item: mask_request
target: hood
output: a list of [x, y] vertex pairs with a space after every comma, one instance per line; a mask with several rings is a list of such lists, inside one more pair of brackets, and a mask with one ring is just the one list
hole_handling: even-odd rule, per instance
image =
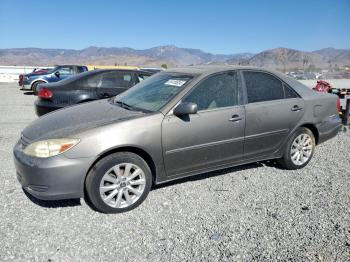
[[130, 111], [112, 103], [112, 99], [100, 100], [70, 107], [53, 112], [43, 116], [33, 122], [23, 130], [22, 134], [27, 140], [34, 141], [53, 138], [62, 138], [71, 137], [80, 132], [108, 124], [144, 116], [146, 113], [135, 111]]

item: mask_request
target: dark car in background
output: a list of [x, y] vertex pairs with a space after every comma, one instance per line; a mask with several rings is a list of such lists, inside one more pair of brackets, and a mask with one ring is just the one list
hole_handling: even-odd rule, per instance
[[36, 112], [38, 116], [45, 114], [54, 110], [80, 103], [101, 99], [107, 98], [118, 95], [151, 75], [151, 72], [137, 70], [115, 69], [105, 69], [101, 70], [95, 70], [86, 72], [62, 81], [55, 83], [42, 84], [37, 88], [38, 94], [38, 98], [35, 103]]
[[39, 84], [57, 82], [72, 76], [89, 70], [86, 66], [72, 65], [60, 65], [48, 70], [42, 70], [34, 71], [31, 73], [19, 76], [19, 81], [18, 83], [22, 90], [27, 90], [32, 91], [36, 94], [36, 89]]

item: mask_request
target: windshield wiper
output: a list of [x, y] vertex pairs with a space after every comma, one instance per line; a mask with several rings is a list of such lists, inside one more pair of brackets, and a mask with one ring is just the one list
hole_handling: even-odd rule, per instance
[[125, 103], [125, 102], [119, 100], [117, 101], [114, 100], [114, 103], [119, 105], [119, 106], [128, 110], [143, 112], [144, 113], [148, 113], [152, 112], [152, 111], [140, 108], [133, 106], [130, 105]]
[[130, 110], [135, 110], [135, 107], [129, 105], [121, 101], [115, 101], [115, 103], [116, 103], [122, 107], [123, 108]]

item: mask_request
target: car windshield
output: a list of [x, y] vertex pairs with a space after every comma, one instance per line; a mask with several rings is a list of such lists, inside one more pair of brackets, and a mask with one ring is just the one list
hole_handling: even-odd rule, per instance
[[193, 76], [180, 74], [170, 73], [159, 73], [152, 76], [141, 82], [115, 98], [114, 101], [115, 104], [123, 105], [136, 108], [147, 111], [158, 111], [165, 105], [186, 86]]

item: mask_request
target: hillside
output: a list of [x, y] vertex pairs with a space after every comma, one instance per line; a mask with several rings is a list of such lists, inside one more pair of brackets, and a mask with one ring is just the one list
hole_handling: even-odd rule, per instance
[[177, 65], [204, 64], [216, 61], [224, 61], [237, 55], [218, 55], [204, 52], [198, 49], [181, 48], [171, 45], [166, 46], [161, 46], [148, 49], [140, 50], [129, 48], [121, 48], [89, 47], [81, 50], [63, 49], [50, 49], [28, 48], [0, 49], [0, 64], [3, 65], [47, 65], [67, 63], [109, 65], [117, 64], [121, 65], [126, 64], [130, 65], [153, 66], [159, 66], [164, 63], [173, 66]]
[[229, 55], [208, 53], [198, 49], [184, 48], [180, 48], [173, 45], [166, 45], [141, 50], [125, 47], [113, 47], [109, 48], [103, 47], [89, 47], [81, 50], [67, 49], [14, 48], [12, 49], [0, 49], [0, 65], [20, 65], [43, 66], [58, 64], [72, 64], [125, 65], [123, 64], [131, 65], [155, 67], [160, 67], [163, 63], [171, 67], [176, 66], [203, 64], [217, 64], [248, 65], [283, 70], [287, 70], [295, 68], [326, 68], [338, 66], [350, 65], [350, 49], [343, 49], [327, 48], [311, 52], [307, 52], [286, 48], [277, 48], [261, 52], [257, 54], [246, 53], [230, 54]]
[[311, 67], [324, 68], [328, 68], [331, 66], [339, 66], [350, 65], [350, 50], [345, 49], [341, 49], [327, 48], [311, 52], [306, 52], [292, 49], [284, 48], [274, 48], [276, 49], [267, 50], [259, 53], [247, 59], [230, 59], [226, 61], [229, 64], [235, 65], [239, 64], [244, 65], [248, 65], [262, 67], [274, 69], [286, 70], [294, 68], [307, 68]]

